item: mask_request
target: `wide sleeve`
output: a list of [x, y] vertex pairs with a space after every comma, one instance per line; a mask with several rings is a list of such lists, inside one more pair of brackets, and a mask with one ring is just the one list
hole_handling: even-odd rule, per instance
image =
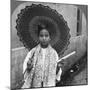
[[33, 49], [29, 51], [24, 61], [23, 66], [23, 73], [24, 73], [27, 67], [27, 63], [29, 59], [32, 55], [33, 51], [34, 53], [34, 47]]
[[60, 67], [59, 70], [56, 76], [56, 80], [59, 81], [61, 80], [62, 69]]
[[[58, 81], [62, 80], [61, 79], [62, 70], [61, 67], [60, 67], [58, 72], [56, 76], [56, 80]], [[56, 51], [56, 62], [58, 62], [59, 58], [58, 54], [57, 53]], [[58, 66], [58, 63], [57, 64]]]

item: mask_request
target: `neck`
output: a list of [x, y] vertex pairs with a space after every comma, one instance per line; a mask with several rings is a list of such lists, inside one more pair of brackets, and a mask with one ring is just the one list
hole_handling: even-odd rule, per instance
[[40, 44], [42, 48], [46, 48], [50, 45], [44, 45]]

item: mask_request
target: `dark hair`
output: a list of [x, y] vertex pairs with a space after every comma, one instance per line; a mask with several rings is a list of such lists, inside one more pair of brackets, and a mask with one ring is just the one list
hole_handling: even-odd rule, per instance
[[39, 35], [41, 30], [45, 29], [49, 32], [47, 28], [48, 27], [42, 24], [41, 24], [39, 25], [38, 26], [38, 37]]

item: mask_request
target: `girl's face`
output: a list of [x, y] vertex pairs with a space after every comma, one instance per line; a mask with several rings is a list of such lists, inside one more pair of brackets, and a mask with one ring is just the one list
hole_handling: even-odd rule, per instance
[[48, 45], [50, 41], [50, 37], [49, 33], [46, 29], [42, 29], [39, 34], [39, 38], [40, 44], [44, 46], [44, 45]]

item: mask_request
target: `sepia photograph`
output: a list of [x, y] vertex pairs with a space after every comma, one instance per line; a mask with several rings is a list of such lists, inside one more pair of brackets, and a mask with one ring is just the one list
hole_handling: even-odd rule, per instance
[[10, 23], [11, 23], [10, 27], [11, 37], [11, 58], [10, 62], [11, 62], [10, 68], [11, 80], [10, 84], [11, 90], [24, 89], [44, 88], [74, 86], [88, 85], [88, 33], [88, 5], [77, 4], [57, 3], [29, 1], [24, 1], [11, 0], [11, 6], [10, 4], [11, 12], [11, 17], [10, 15], [11, 20]]

